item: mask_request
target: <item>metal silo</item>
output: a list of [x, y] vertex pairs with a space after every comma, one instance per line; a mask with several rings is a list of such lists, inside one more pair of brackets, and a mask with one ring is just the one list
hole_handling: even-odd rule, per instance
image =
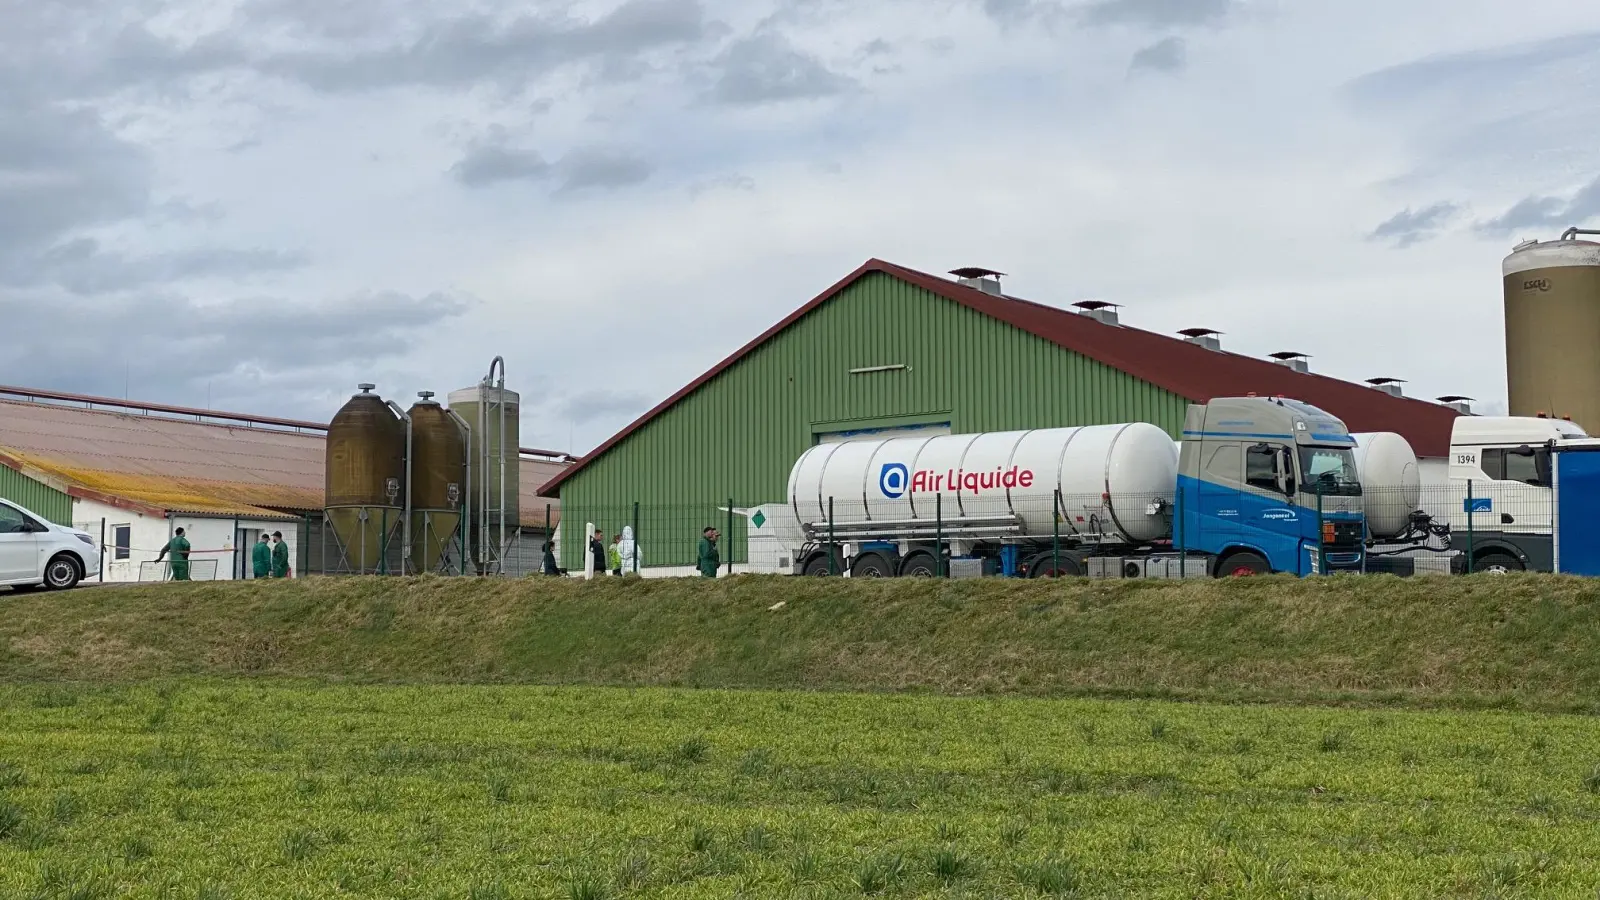
[[1528, 241], [1516, 246], [1503, 263], [1503, 283], [1509, 414], [1528, 417], [1544, 413], [1554, 417], [1568, 416], [1592, 434], [1600, 427], [1600, 243], [1576, 238], [1600, 233], [1572, 228], [1555, 241]]
[[518, 493], [519, 483], [520, 396], [505, 388], [504, 361], [496, 356], [486, 377], [478, 385], [451, 392], [448, 396], [449, 407], [468, 425], [472, 435], [469, 474], [471, 486], [471, 520], [468, 524], [468, 553], [474, 570], [480, 574], [503, 573], [503, 561], [509, 553], [520, 532]]
[[433, 392], [419, 392], [419, 399], [408, 411], [412, 432], [410, 486], [409, 571], [423, 573], [440, 571], [461, 554], [458, 544], [463, 507], [468, 498], [466, 483], [468, 428], [463, 421], [432, 399]]
[[373, 384], [362, 384], [359, 391], [336, 413], [327, 431], [325, 471], [325, 518], [337, 541], [339, 565], [329, 567], [334, 571], [362, 574], [394, 572], [398, 542], [394, 539], [403, 526], [402, 500], [405, 486], [406, 428], [394, 408], [373, 392]]

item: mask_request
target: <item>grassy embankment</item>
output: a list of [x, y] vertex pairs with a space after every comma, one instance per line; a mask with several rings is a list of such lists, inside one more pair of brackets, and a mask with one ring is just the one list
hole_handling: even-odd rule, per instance
[[385, 682], [530, 683], [1167, 698], [1233, 701], [1357, 703], [1578, 712], [1600, 712], [1600, 581], [1544, 576], [1476, 576], [1450, 579], [1342, 578], [1187, 582], [952, 582], [766, 578], [577, 582], [557, 580], [343, 579], [93, 588], [62, 594], [0, 595], [0, 680], [123, 681], [190, 675], [261, 675]]

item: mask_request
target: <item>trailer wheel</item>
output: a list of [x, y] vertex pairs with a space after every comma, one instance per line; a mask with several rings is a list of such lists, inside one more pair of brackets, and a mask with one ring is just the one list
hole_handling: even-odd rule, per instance
[[802, 571], [804, 576], [812, 577], [827, 576], [835, 574], [842, 574], [843, 567], [837, 564], [837, 557], [835, 557], [835, 564], [830, 570], [829, 555], [825, 550], [814, 554], [805, 561]]
[[937, 566], [935, 558], [932, 554], [924, 551], [916, 551], [905, 557], [901, 564], [899, 575], [907, 577], [934, 577], [937, 573]]
[[1495, 551], [1481, 554], [1475, 559], [1473, 569], [1474, 573], [1505, 574], [1522, 571], [1526, 568], [1521, 561], [1509, 554]]
[[1217, 577], [1243, 577], [1270, 574], [1271, 570], [1266, 560], [1258, 554], [1251, 552], [1239, 552], [1224, 558], [1219, 565], [1217, 571]]
[[896, 568], [892, 562], [883, 554], [874, 552], [860, 555], [855, 560], [851, 568], [851, 578], [881, 578], [894, 577]]
[[1049, 553], [1045, 553], [1035, 558], [1029, 565], [1028, 573], [1030, 578], [1057, 577], [1081, 577], [1083, 573], [1082, 567], [1077, 558], [1066, 554], [1057, 555]]

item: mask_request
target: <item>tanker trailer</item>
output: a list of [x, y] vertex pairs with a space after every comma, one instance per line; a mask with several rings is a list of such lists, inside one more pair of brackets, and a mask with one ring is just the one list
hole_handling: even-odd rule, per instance
[[[1355, 433], [1355, 458], [1363, 493], [1363, 506], [1367, 524], [1367, 572], [1409, 575], [1432, 571], [1447, 573], [1462, 568], [1459, 553], [1452, 551], [1449, 522], [1436, 520], [1422, 508], [1422, 490], [1420, 464], [1409, 442], [1396, 432]], [[1437, 486], [1435, 490], [1450, 491], [1449, 486]]]
[[[1327, 562], [1337, 568], [1360, 567], [1360, 493], [1350, 456], [1351, 441], [1341, 422], [1316, 408], [1282, 399], [1231, 398], [1190, 407], [1181, 449], [1159, 426], [1139, 423], [842, 442], [813, 446], [792, 467], [787, 498], [806, 540], [792, 554], [795, 574], [885, 577], [898, 575], [1164, 577], [1318, 571], [1318, 547], [1330, 549]], [[1347, 477], [1331, 476], [1320, 517], [1306, 472], [1314, 460], [1333, 459]]]

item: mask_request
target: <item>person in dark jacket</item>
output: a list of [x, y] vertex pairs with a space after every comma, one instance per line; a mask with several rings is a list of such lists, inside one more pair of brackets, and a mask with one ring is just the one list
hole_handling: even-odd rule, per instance
[[554, 551], [554, 542], [551, 540], [546, 540], [543, 545], [542, 552], [543, 550], [542, 570], [544, 575], [559, 575], [560, 573]]
[[717, 545], [718, 532], [712, 527], [708, 527], [703, 530], [698, 549], [698, 569], [702, 577], [709, 578], [716, 578], [720, 562], [720, 556]]
[[593, 570], [596, 576], [601, 576], [606, 574], [608, 570], [608, 549], [604, 541], [602, 530], [596, 529], [591, 539], [589, 547], [592, 559]]
[[269, 536], [263, 532], [252, 551], [252, 565], [254, 578], [261, 579], [271, 577], [272, 549]]

